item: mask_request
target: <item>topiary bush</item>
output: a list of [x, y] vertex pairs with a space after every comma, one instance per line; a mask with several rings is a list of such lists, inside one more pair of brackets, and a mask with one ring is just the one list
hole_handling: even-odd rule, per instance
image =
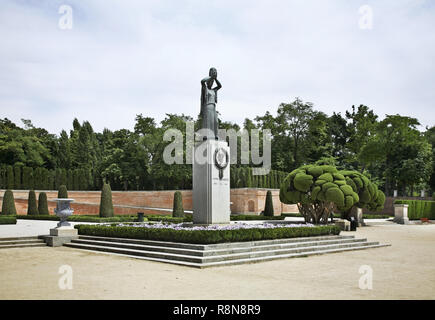
[[349, 209], [340, 210], [342, 218], [346, 219], [350, 219], [351, 212], [353, 207], [366, 208], [372, 211], [379, 211], [383, 209], [385, 200], [385, 194], [373, 183], [364, 175], [356, 171], [339, 171], [345, 178], [348, 185], [358, 194], [359, 200], [352, 205]]
[[58, 191], [58, 198], [68, 198], [68, 196], [67, 187], [64, 185], [60, 185]]
[[264, 215], [265, 216], [270, 216], [268, 217], [274, 216], [274, 211], [273, 204], [272, 195], [271, 191], [267, 191], [265, 204]]
[[352, 187], [347, 184], [345, 178], [334, 166], [326, 165], [305, 165], [294, 170], [286, 177], [281, 185], [280, 192], [280, 201], [287, 204], [297, 204], [300, 212], [303, 216], [306, 222], [316, 223], [328, 223], [328, 216], [332, 213], [334, 205], [340, 210], [347, 210], [360, 200], [357, 193], [353, 191]]
[[114, 211], [113, 207], [111, 189], [109, 184], [105, 183], [104, 183], [102, 188], [100, 204], [100, 209], [99, 213], [100, 217], [113, 217], [114, 215]]
[[38, 202], [38, 211], [39, 215], [49, 215], [48, 205], [47, 200], [47, 196], [45, 192], [41, 192], [39, 193]]
[[27, 215], [39, 215], [36, 201], [36, 197], [34, 189], [29, 191], [28, 202]]
[[180, 191], [176, 191], [174, 194], [173, 207], [173, 217], [184, 217], [184, 211], [182, 201], [182, 195]]
[[3, 197], [2, 208], [2, 215], [15, 215], [17, 214], [14, 200], [13, 192], [10, 190], [6, 190]]

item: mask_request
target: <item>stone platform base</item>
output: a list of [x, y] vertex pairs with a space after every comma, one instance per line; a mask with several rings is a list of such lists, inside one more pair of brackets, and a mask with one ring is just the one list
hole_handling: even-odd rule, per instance
[[58, 228], [50, 229], [50, 235], [47, 236], [43, 236], [44, 241], [46, 242], [48, 246], [55, 247], [61, 246], [65, 244], [70, 242], [75, 239], [78, 239], [78, 230], [73, 228], [60, 227]]

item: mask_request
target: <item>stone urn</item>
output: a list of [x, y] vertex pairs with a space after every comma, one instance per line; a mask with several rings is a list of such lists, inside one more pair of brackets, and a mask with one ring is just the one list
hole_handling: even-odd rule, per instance
[[54, 211], [56, 215], [56, 216], [60, 217], [60, 221], [57, 225], [57, 227], [67, 227], [72, 226], [67, 222], [67, 218], [71, 215], [73, 214], [74, 210], [70, 208], [70, 203], [74, 201], [74, 199], [68, 198], [56, 198], [55, 201], [57, 201], [57, 205]]

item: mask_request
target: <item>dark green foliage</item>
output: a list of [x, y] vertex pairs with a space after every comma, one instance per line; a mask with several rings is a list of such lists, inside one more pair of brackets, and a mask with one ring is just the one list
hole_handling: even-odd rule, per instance
[[341, 210], [342, 214], [342, 218], [349, 219], [352, 211], [352, 207], [355, 206], [361, 208], [366, 208], [372, 211], [379, 211], [384, 208], [385, 196], [383, 192], [373, 183], [364, 175], [356, 171], [340, 171], [340, 175], [345, 177], [348, 186], [341, 186], [340, 188], [344, 191], [346, 195], [349, 195], [349, 187], [358, 195], [358, 199], [354, 199], [352, 206], [347, 209]]
[[236, 214], [231, 214], [230, 216], [230, 220], [233, 221], [240, 221], [265, 220], [283, 220], [286, 218], [283, 216], [272, 216], [258, 215], [254, 215]]
[[130, 227], [105, 226], [97, 225], [86, 225], [83, 224], [74, 226], [78, 231], [80, 235], [111, 237], [150, 240], [202, 244], [209, 244], [231, 242], [253, 241], [275, 239], [305, 237], [327, 235], [339, 235], [340, 229], [336, 226], [299, 227], [260, 229], [221, 230], [183, 230], [161, 229]]
[[274, 211], [273, 204], [272, 195], [271, 191], [267, 191], [265, 204], [264, 215], [265, 216], [271, 217], [274, 216]]
[[346, 210], [352, 207], [354, 203], [359, 201], [358, 196], [346, 182], [345, 178], [335, 167], [328, 165], [305, 165], [291, 172], [285, 179], [280, 188], [280, 201], [289, 204], [298, 204], [298, 207], [307, 222], [319, 223], [327, 223], [330, 212], [335, 204], [340, 210]]
[[182, 196], [181, 192], [177, 191], [174, 193], [173, 208], [173, 217], [184, 217], [184, 211], [182, 201]]
[[7, 166], [7, 189], [11, 189], [10, 190], [14, 189], [15, 183], [13, 168], [12, 166]]
[[396, 199], [395, 204], [407, 204], [408, 206], [408, 218], [412, 220], [417, 220], [421, 218], [424, 218], [435, 219], [435, 201], [413, 200], [397, 200]]
[[38, 202], [38, 214], [41, 215], [49, 215], [49, 211], [48, 207], [47, 196], [45, 192], [41, 192], [39, 193]]
[[99, 213], [100, 217], [112, 217], [114, 216], [114, 212], [112, 200], [112, 195], [110, 185], [105, 183], [103, 186], [101, 194], [100, 207]]
[[17, 189], [21, 189], [21, 166], [19, 165], [14, 165], [13, 170], [14, 168], [14, 188]]
[[6, 190], [3, 197], [2, 208], [2, 212], [1, 210], [2, 215], [15, 215], [17, 214], [14, 200], [13, 192], [10, 190]]
[[60, 185], [58, 191], [58, 198], [68, 198], [68, 193], [67, 189], [65, 185]]
[[17, 220], [16, 216], [11, 215], [11, 216], [4, 215], [0, 215], [0, 225], [12, 224], [16, 224], [16, 220]]
[[[73, 215], [68, 217], [68, 221], [73, 222], [97, 222], [101, 223], [110, 222], [137, 222], [137, 215], [132, 216], [128, 215], [120, 215], [112, 217], [100, 217], [96, 215]], [[23, 215], [19, 215], [17, 219], [36, 220], [41, 220], [58, 221], [61, 219], [57, 216], [53, 215], [33, 215], [29, 216]], [[148, 221], [146, 217], [144, 221]]]
[[28, 199], [28, 203], [27, 214], [30, 215], [38, 215], [38, 207], [37, 207], [35, 191], [30, 189]]

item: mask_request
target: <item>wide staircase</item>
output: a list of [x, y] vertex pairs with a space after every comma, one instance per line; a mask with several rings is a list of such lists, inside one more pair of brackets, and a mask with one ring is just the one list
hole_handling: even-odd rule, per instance
[[207, 245], [180, 243], [157, 241], [89, 236], [82, 236], [64, 245], [70, 247], [120, 255], [135, 258], [201, 268], [267, 261], [277, 259], [308, 256], [312, 255], [382, 247], [387, 245], [376, 242], [369, 242], [365, 239], [357, 239], [353, 236], [326, 236], [286, 239], [268, 240], [247, 242], [227, 243]]
[[18, 237], [4, 238], [0, 238], [0, 249], [18, 248], [27, 247], [39, 247], [46, 246], [46, 244], [43, 239], [39, 238], [36, 236], [32, 237]]

